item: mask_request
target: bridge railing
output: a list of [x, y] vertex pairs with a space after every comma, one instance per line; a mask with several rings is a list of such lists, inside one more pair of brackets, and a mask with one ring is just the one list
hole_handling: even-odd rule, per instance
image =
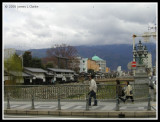
[[[46, 101], [50, 101], [57, 100], [58, 98], [65, 101], [65, 100], [76, 101], [85, 101], [89, 91], [89, 85], [82, 84], [76, 85], [67, 85], [61, 84], [59, 85], [10, 85], [4, 86], [4, 100], [7, 100], [8, 96], [12, 101], [21, 100], [31, 100], [34, 96], [34, 100], [41, 101], [45, 100]], [[97, 84], [97, 91], [96, 95], [98, 100], [115, 100], [116, 98], [116, 85], [110, 84], [112, 85], [106, 84]], [[147, 84], [132, 84], [133, 90], [133, 95], [135, 100], [147, 100], [149, 93], [149, 88]], [[121, 83], [122, 87], [125, 87], [126, 85]]]

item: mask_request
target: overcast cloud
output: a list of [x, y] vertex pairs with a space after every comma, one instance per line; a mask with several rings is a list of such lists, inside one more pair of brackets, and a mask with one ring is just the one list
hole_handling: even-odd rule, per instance
[[[56, 3], [52, 3], [3, 3], [3, 42], [4, 48], [29, 49], [49, 48], [55, 44], [60, 44], [64, 43], [66, 44], [75, 46], [80, 45], [93, 45], [116, 44], [132, 44], [132, 34], [142, 34], [147, 31], [149, 26], [155, 26], [157, 19], [157, 3], [104, 3]], [[10, 8], [9, 9], [10, 5], [15, 5], [16, 8]], [[32, 6], [39, 6], [36, 8], [29, 8]], [[151, 42], [156, 42], [155, 40], [151, 40]], [[22, 8], [18, 8], [19, 6], [24, 7]]]

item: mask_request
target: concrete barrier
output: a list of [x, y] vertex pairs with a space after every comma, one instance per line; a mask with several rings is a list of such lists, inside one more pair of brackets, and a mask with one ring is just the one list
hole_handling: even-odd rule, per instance
[[77, 116], [82, 117], [84, 116], [93, 118], [97, 117], [95, 118], [149, 118], [147, 117], [151, 118], [153, 118], [151, 117], [156, 118], [156, 111], [84, 111], [80, 110], [82, 111], [73, 110], [69, 111], [63, 110], [56, 110], [52, 111], [42, 110], [18, 110], [6, 109], [5, 111], [4, 109], [4, 114], [15, 114], [20, 115], [18, 114], [25, 115], [47, 115], [60, 116], [58, 117], [63, 116]]

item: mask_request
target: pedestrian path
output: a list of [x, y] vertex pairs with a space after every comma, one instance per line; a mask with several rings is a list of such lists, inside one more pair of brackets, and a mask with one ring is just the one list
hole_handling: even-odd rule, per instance
[[[126, 112], [127, 115], [130, 111], [130, 116], [134, 116], [136, 115], [135, 112], [141, 112], [141, 116], [143, 116], [142, 113], [148, 115], [144, 115], [148, 117], [150, 112], [152, 114], [150, 115], [156, 117], [156, 102], [151, 102], [151, 106], [154, 105], [149, 111], [147, 110], [148, 106], [148, 102], [136, 102], [133, 104], [130, 102], [126, 103], [128, 104], [120, 103], [119, 106], [119, 111], [116, 111], [116, 103], [114, 102], [98, 102], [98, 106], [89, 106], [89, 110], [86, 110], [86, 102], [61, 102], [60, 105], [60, 111], [58, 108], [58, 102], [54, 101], [55, 102], [34, 102], [34, 109], [32, 109], [32, 103], [30, 102], [16, 102], [14, 101], [10, 102], [10, 109], [7, 109], [7, 102], [4, 102], [4, 113], [6, 114], [10, 113], [14, 114], [15, 111], [15, 114], [21, 114], [23, 113], [29, 115], [29, 112], [33, 114], [38, 114], [40, 111], [42, 115], [42, 110], [45, 114], [49, 114], [54, 111], [55, 112], [59, 112], [58, 116], [59, 115], [67, 114], [71, 115], [73, 115], [78, 112], [82, 112], [79, 114], [84, 116], [84, 113], [88, 112], [89, 115], [96, 114], [97, 116], [97, 113], [101, 112], [101, 116], [103, 115], [107, 116], [106, 115], [106, 112], [111, 113], [111, 112], [115, 114], [116, 113], [117, 117], [122, 112]], [[108, 117], [110, 115], [108, 114], [107, 114]], [[132, 111], [132, 115], [131, 113]], [[34, 113], [35, 112], [37, 113]], [[70, 114], [69, 113], [70, 111]]]
[[[133, 104], [130, 102], [129, 102], [125, 104], [124, 103], [120, 103], [119, 105], [119, 109], [123, 111], [124, 110], [131, 111], [136, 110], [138, 111], [147, 110], [148, 104], [148, 102], [138, 102]], [[60, 105], [61, 105], [61, 109], [66, 110], [85, 110], [86, 108], [86, 103], [84, 102], [61, 102]], [[116, 104], [115, 102], [98, 102], [98, 106], [89, 106], [89, 110], [97, 110], [101, 111], [106, 110], [115, 110]], [[51, 110], [58, 109], [58, 102], [35, 102], [34, 104], [34, 108], [36, 109], [43, 110], [41, 109], [46, 110]], [[10, 109], [31, 109], [32, 104], [30, 103], [32, 102], [17, 102], [13, 101], [15, 102], [10, 102]], [[151, 102], [151, 110], [155, 110], [156, 108], [156, 102]], [[4, 102], [4, 109], [7, 109], [7, 102]]]

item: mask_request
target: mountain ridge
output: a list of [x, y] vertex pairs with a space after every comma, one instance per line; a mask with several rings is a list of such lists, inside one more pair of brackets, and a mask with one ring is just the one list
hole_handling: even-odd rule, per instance
[[[106, 60], [106, 66], [110, 68], [112, 70], [116, 70], [118, 66], [122, 66], [122, 70], [128, 71], [127, 64], [133, 59], [132, 57], [132, 53], [133, 45], [125, 44], [117, 44], [115, 45], [104, 45], [86, 46], [80, 45], [82, 46], [74, 46], [77, 50], [80, 57], [87, 58], [91, 58], [95, 55], [96, 55], [98, 56], [104, 60]], [[47, 49], [50, 49], [48, 48], [45, 48], [41, 49], [30, 49], [29, 51], [33, 52], [32, 53], [32, 57], [43, 58], [47, 56], [46, 53]], [[155, 64], [156, 52], [156, 44], [150, 43], [146, 43], [148, 44], [142, 44], [147, 46], [148, 52], [150, 52], [152, 55], [152, 64]], [[20, 54], [20, 50], [16, 50], [17, 54]], [[22, 51], [21, 52], [22, 54]]]

